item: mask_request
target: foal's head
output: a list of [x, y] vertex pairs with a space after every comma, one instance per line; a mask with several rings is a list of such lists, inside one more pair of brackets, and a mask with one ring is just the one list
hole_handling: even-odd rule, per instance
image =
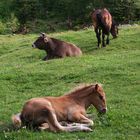
[[103, 90], [102, 86], [100, 84], [96, 84], [93, 89], [92, 98], [92, 102], [91, 100], [92, 103], [95, 107], [100, 113], [106, 113], [107, 109], [106, 104], [105, 92]]

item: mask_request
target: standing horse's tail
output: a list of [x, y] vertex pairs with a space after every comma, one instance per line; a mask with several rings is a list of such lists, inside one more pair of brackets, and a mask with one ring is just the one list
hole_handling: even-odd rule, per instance
[[19, 113], [17, 114], [12, 116], [12, 119], [11, 117], [13, 125], [17, 128], [20, 128], [22, 124], [21, 117], [20, 119], [21, 113]]
[[105, 34], [109, 34], [109, 26], [104, 22], [106, 21], [103, 21], [101, 13], [98, 13], [96, 16], [98, 21], [98, 25], [102, 28]]

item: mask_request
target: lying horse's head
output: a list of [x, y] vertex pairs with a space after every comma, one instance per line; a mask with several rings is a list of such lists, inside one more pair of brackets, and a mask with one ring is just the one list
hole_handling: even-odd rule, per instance
[[101, 113], [106, 113], [107, 110], [106, 103], [105, 93], [101, 85], [100, 84], [96, 84], [94, 87], [91, 101], [95, 108]]
[[118, 34], [118, 26], [114, 19], [112, 19], [112, 24], [110, 32], [113, 37], [113, 38], [117, 38]]
[[33, 48], [37, 48], [43, 50], [47, 49], [46, 48], [46, 45], [49, 40], [49, 39], [45, 33], [41, 33], [40, 37], [38, 37], [38, 38], [32, 45]]

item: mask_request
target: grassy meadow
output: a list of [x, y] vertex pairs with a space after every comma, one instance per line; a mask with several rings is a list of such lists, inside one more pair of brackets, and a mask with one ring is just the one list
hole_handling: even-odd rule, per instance
[[[95, 33], [91, 29], [76, 31], [69, 31], [50, 34], [48, 35], [59, 39], [74, 43], [81, 48], [83, 52], [83, 56], [70, 58], [49, 60], [45, 62], [41, 60], [44, 56], [45, 52], [32, 48], [31, 45], [38, 36], [38, 34], [18, 35], [0, 35], [0, 140], [74, 140], [140, 140], [140, 64], [140, 26], [135, 27], [121, 28], [119, 32], [119, 36], [117, 39], [111, 40], [110, 45], [105, 48], [96, 49], [97, 40], [96, 40]], [[33, 97], [48, 96], [59, 96], [70, 90], [81, 83], [93, 83], [96, 82], [102, 83], [106, 93], [108, 112], [103, 116], [98, 116], [94, 107], [89, 108], [88, 113], [92, 113], [94, 117], [93, 118], [95, 124], [93, 132], [85, 133], [87, 132], [63, 133], [65, 132], [58, 133], [46, 132], [48, 131], [37, 132], [23, 128], [19, 130], [14, 130], [11, 124], [11, 115], [20, 112], [25, 101]]]

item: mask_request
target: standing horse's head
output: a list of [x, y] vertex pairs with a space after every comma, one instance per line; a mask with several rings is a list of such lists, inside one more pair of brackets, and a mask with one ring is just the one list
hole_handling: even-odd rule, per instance
[[113, 37], [113, 38], [117, 38], [118, 34], [118, 26], [114, 19], [112, 20], [112, 24], [110, 32]]
[[107, 109], [106, 102], [105, 93], [101, 85], [100, 84], [96, 84], [94, 87], [92, 97], [93, 95], [92, 99], [91, 103], [92, 101], [92, 103], [95, 107], [100, 113], [106, 113]]

